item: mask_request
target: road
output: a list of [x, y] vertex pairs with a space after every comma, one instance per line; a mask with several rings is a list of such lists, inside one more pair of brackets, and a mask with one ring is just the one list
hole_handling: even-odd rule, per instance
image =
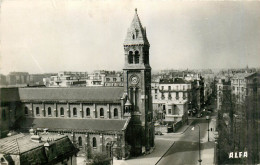
[[[194, 120], [194, 121], [184, 134], [182, 134], [182, 136], [178, 138], [178, 141], [175, 141], [175, 143], [167, 152], [157, 164], [158, 165], [175, 165], [194, 164], [198, 164], [199, 154], [199, 127], [195, 125], [199, 124], [200, 128], [201, 139], [206, 139], [208, 139], [204, 137], [208, 135], [207, 134], [208, 124], [204, 117], [200, 119]], [[215, 145], [211, 142], [208, 143], [207, 140], [204, 142], [201, 141], [201, 150], [211, 148]], [[194, 130], [191, 130], [192, 127], [194, 127]], [[201, 165], [202, 163], [203, 165], [203, 159], [202, 161]]]

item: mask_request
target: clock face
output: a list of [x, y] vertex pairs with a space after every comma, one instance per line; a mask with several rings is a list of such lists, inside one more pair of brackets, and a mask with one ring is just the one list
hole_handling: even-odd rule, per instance
[[132, 76], [131, 79], [131, 83], [134, 85], [138, 84], [139, 80], [140, 79], [136, 76]]

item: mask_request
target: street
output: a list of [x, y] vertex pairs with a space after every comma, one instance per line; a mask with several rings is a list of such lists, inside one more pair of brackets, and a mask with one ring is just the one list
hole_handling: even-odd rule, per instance
[[[199, 141], [198, 143], [199, 137], [199, 127], [197, 126], [199, 123], [200, 129], [200, 142], [201, 142], [200, 146], [201, 150], [210, 149], [210, 148], [214, 148], [214, 142], [207, 142], [207, 134], [208, 124], [205, 118], [201, 118], [201, 119], [194, 120], [190, 127], [187, 130], [174, 144], [162, 158], [157, 164], [158, 165], [162, 165], [175, 164], [173, 165], [182, 164], [198, 164], [199, 156]], [[203, 164], [203, 157], [202, 155], [202, 160], [201, 164]], [[191, 130], [192, 127], [194, 127], [194, 130]]]

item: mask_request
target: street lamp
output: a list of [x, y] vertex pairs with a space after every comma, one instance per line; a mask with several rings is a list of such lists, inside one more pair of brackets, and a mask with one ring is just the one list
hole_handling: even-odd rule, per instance
[[208, 143], [209, 141], [209, 121], [210, 117], [208, 116], [206, 116], [206, 120], [208, 121], [208, 131], [207, 129], [208, 133]]
[[[201, 165], [202, 160], [201, 159], [200, 146], [200, 126], [199, 125], [195, 125], [198, 126], [199, 128], [199, 140], [198, 138], [199, 144], [199, 161], [198, 159], [199, 165]], [[192, 132], [195, 128], [195, 126], [192, 128]]]

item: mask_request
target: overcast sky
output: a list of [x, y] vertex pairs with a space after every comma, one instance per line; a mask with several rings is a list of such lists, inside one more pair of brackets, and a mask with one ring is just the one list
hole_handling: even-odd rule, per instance
[[137, 8], [142, 25], [146, 27], [148, 39], [150, 43], [150, 63], [153, 70], [172, 68], [176, 69], [225, 68], [247, 67], [260, 67], [260, 2], [207, 2], [159, 1], [110, 1], [101, 0], [97, 1], [89, 0], [2, 0], [0, 18], [0, 35], [1, 43], [0, 72], [6, 74], [11, 71], [26, 71], [30, 73], [39, 73], [65, 71], [91, 71], [100, 69], [113, 70], [122, 70], [124, 62], [123, 42], [126, 36], [127, 29], [130, 25], [134, 15], [134, 9]]

